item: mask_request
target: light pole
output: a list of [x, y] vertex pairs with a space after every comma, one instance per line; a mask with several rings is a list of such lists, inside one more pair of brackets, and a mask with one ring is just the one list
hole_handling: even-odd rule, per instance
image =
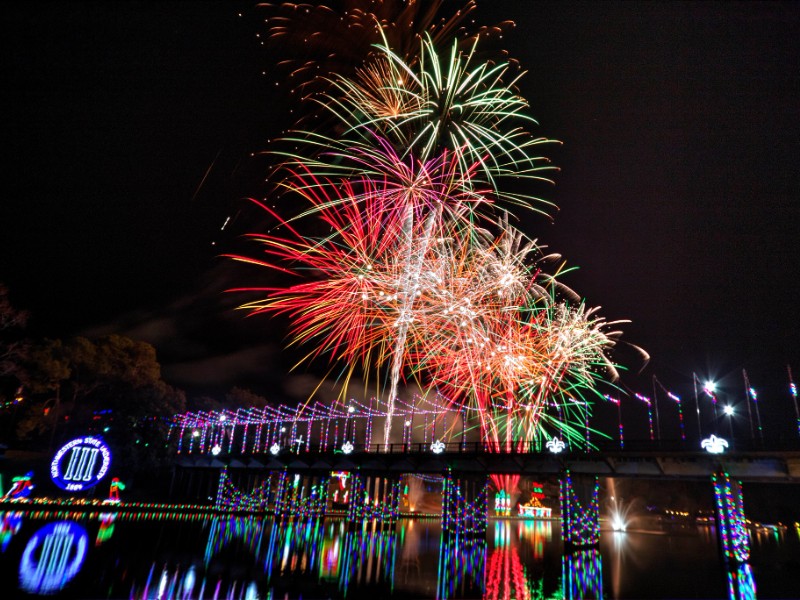
[[715, 382], [707, 381], [703, 387], [703, 391], [708, 395], [712, 402], [714, 422], [716, 423], [718, 418], [717, 406], [716, 387]]

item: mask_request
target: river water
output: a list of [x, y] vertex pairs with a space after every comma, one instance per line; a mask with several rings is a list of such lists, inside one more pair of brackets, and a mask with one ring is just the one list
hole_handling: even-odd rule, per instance
[[187, 515], [3, 512], [0, 527], [0, 566], [5, 598], [45, 595], [61, 598], [345, 598], [357, 599], [462, 598], [532, 599], [569, 598], [800, 598], [800, 533], [795, 527], [752, 530], [750, 563], [733, 569], [722, 561], [712, 525], [646, 523], [622, 533], [603, 528], [599, 549], [564, 556], [558, 521], [504, 519], [490, 520], [486, 540], [443, 540], [438, 519], [401, 519], [394, 528], [382, 529], [374, 522], [350, 530], [341, 519], [331, 518], [300, 523], [278, 524], [269, 518]]

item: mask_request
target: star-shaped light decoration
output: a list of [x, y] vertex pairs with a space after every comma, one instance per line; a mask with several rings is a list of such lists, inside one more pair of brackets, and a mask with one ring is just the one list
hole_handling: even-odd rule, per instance
[[561, 452], [565, 449], [566, 445], [564, 441], [555, 436], [547, 442], [546, 446], [552, 453], [557, 454]]
[[214, 445], [211, 450], [211, 454], [215, 456], [219, 455], [221, 451], [221, 447], [218, 445]]
[[341, 449], [344, 454], [349, 454], [353, 451], [354, 447], [352, 443], [350, 441], [346, 441], [342, 446]]
[[280, 447], [278, 443], [276, 442], [271, 445], [270, 450], [271, 454], [273, 455], [277, 455], [280, 451]]
[[442, 441], [438, 440], [435, 440], [431, 445], [431, 451], [435, 454], [440, 454], [444, 451], [445, 447], [445, 445]]
[[710, 453], [717, 454], [723, 453], [729, 445], [726, 439], [720, 438], [713, 434], [708, 438], [702, 440], [701, 447]]

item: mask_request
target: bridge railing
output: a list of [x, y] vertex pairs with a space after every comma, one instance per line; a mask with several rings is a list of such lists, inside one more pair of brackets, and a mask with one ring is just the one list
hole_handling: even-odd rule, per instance
[[[279, 454], [304, 454], [311, 453], [324, 454], [328, 453], [341, 454], [383, 453], [398, 454], [418, 453], [443, 454], [506, 454], [519, 455], [552, 453], [543, 444], [532, 441], [514, 441], [510, 448], [490, 442], [459, 442], [452, 442], [369, 444], [349, 442], [346, 448], [318, 444], [286, 445], [279, 450]], [[615, 440], [598, 440], [588, 450], [582, 447], [567, 446], [562, 450], [565, 455], [587, 454], [664, 453], [696, 453], [704, 451], [699, 442], [687, 440], [638, 440], [626, 441], [622, 449]], [[780, 440], [776, 443], [765, 445], [762, 441], [743, 438], [730, 440], [726, 452], [743, 452], [754, 453], [774, 450], [787, 451], [800, 450], [800, 440]]]

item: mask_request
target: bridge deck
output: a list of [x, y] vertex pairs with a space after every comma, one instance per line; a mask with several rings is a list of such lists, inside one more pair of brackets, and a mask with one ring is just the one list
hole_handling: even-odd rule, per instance
[[403, 452], [370, 452], [358, 448], [349, 454], [327, 451], [312, 450], [293, 452], [285, 451], [275, 455], [240, 455], [220, 453], [217, 457], [203, 454], [178, 456], [176, 464], [183, 468], [215, 469], [225, 467], [248, 470], [282, 470], [286, 468], [294, 472], [319, 473], [334, 471], [357, 471], [370, 475], [381, 475], [406, 473], [441, 474], [450, 469], [456, 476], [469, 477], [485, 476], [491, 472], [537, 476], [559, 473], [567, 468], [574, 474], [622, 477], [693, 480], [708, 480], [713, 473], [722, 470], [730, 474], [732, 478], [750, 482], [775, 482], [800, 483], [800, 451], [765, 451], [731, 452], [715, 455], [705, 452], [613, 451], [552, 454], [548, 452], [514, 453], [485, 452], [472, 448], [447, 449], [438, 455], [428, 449], [410, 448]]

